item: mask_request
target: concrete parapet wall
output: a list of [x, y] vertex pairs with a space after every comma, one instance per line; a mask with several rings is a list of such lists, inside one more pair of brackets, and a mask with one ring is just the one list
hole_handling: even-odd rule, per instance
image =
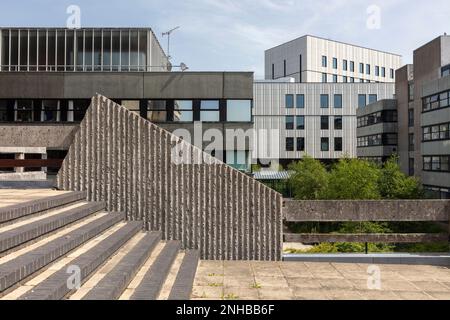
[[[180, 240], [184, 248], [200, 250], [202, 259], [249, 260], [280, 260], [282, 255], [282, 196], [246, 175], [230, 167], [180, 139], [170, 133], [109, 100], [101, 96], [95, 96], [80, 126], [57, 178], [57, 187], [65, 190], [86, 191], [90, 201], [106, 201], [108, 211], [125, 211], [129, 220], [144, 220], [147, 230], [162, 231], [164, 240]], [[185, 160], [179, 164], [174, 159], [173, 150], [179, 150]]]

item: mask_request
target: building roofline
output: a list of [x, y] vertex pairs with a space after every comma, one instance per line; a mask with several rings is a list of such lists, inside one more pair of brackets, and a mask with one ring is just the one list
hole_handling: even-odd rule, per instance
[[309, 37], [328, 41], [342, 44], [360, 48], [372, 51], [374, 51], [378, 52], [395, 56], [402, 57], [402, 55], [397, 54], [381, 50], [375, 49], [353, 44], [346, 42], [329, 39], [322, 37], [321, 37], [308, 34], [302, 36], [286, 42], [282, 44], [273, 47], [266, 50], [264, 51], [266, 52], [275, 48], [280, 47], [289, 43], [291, 43], [299, 40], [305, 38]]
[[417, 48], [412, 52], [414, 53], [419, 50], [420, 50], [425, 47], [438, 40], [438, 39], [445, 38], [450, 38], [450, 35], [444, 35], [446, 34], [442, 35], [441, 35], [431, 40]]

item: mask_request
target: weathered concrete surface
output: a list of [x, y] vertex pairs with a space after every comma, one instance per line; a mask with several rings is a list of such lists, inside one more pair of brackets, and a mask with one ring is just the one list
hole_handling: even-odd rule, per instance
[[447, 242], [449, 238], [447, 234], [444, 233], [440, 234], [426, 234], [411, 233], [407, 234], [284, 234], [284, 242], [297, 242], [310, 244], [313, 243], [321, 243], [325, 242], [332, 243], [346, 242], [365, 243], [432, 243]]
[[442, 221], [449, 221], [450, 205], [450, 200], [391, 200], [369, 201], [332, 201], [286, 201], [283, 211], [285, 220], [291, 222], [316, 222], [320, 221], [324, 222], [349, 221], [359, 222], [370, 221], [406, 221]]
[[[202, 259], [248, 260], [281, 260], [282, 234], [281, 195], [197, 149], [157, 126], [107, 99], [99, 95], [92, 99], [92, 104], [80, 126], [73, 143], [58, 175], [57, 184], [60, 189], [87, 191], [89, 201], [106, 201], [108, 211], [125, 211], [130, 220], [144, 220], [147, 230], [162, 231], [164, 240], [180, 240], [185, 249], [199, 249]], [[185, 162], [178, 164], [171, 157], [176, 145], [182, 152]], [[200, 164], [192, 164], [201, 159]]]
[[46, 180], [47, 178], [47, 173], [43, 171], [36, 171], [34, 172], [26, 172], [16, 173], [18, 172], [10, 173], [0, 173], [0, 181], [29, 181], [42, 180]]

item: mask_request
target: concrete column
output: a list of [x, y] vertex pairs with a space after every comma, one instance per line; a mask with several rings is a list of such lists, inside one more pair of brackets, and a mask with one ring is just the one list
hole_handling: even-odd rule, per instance
[[[15, 159], [18, 160], [24, 160], [25, 158], [25, 154], [23, 153], [16, 153], [15, 155]], [[16, 173], [23, 173], [25, 168], [23, 167], [16, 167], [15, 170]]]

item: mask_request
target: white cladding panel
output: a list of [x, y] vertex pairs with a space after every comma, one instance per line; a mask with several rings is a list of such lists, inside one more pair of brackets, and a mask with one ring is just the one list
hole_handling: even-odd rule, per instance
[[[358, 95], [363, 94], [377, 94], [378, 100], [387, 99], [392, 99], [394, 95], [395, 85], [386, 83], [357, 83], [353, 84], [331, 83], [326, 84], [316, 83], [258, 83], [254, 83], [254, 118], [256, 134], [262, 136], [260, 132], [271, 130], [279, 130], [279, 141], [259, 141], [259, 144], [269, 146], [279, 144], [279, 159], [300, 159], [306, 154], [318, 159], [338, 159], [344, 156], [357, 157], [356, 112], [358, 105]], [[293, 137], [296, 144], [296, 138], [305, 136], [305, 152], [286, 152], [286, 137]], [[286, 130], [286, 116], [305, 116], [305, 130]], [[286, 94], [293, 94], [295, 100], [296, 94], [303, 94], [305, 98], [305, 108], [285, 108]], [[320, 144], [322, 137], [329, 137], [330, 151], [322, 153]], [[329, 94], [329, 108], [320, 108], [320, 94]], [[343, 151], [334, 151], [334, 137], [343, 137]], [[334, 116], [343, 116], [343, 130], [334, 129]], [[320, 121], [322, 116], [329, 116], [329, 130], [321, 130]], [[342, 95], [342, 109], [334, 107], [334, 95]], [[259, 158], [258, 145], [254, 145], [254, 159]]]

